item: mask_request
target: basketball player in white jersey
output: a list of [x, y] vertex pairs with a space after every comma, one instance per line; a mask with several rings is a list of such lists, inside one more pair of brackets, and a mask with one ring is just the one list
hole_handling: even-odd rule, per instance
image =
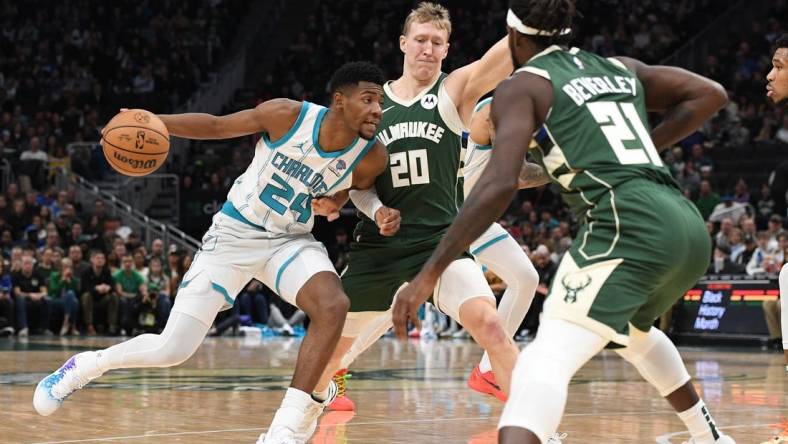
[[[783, 34], [775, 43], [775, 48], [772, 61], [772, 69], [767, 76], [767, 97], [777, 105], [784, 105], [788, 100], [788, 34]], [[782, 336], [785, 364], [785, 371], [788, 375], [788, 259], [782, 267], [779, 276], [781, 323]], [[773, 194], [776, 199], [784, 198], [785, 194]]]
[[[302, 343], [291, 384], [266, 436], [260, 436], [260, 442], [303, 443], [306, 440], [295, 433], [299, 429], [315, 428], [317, 416], [331, 395], [328, 390], [313, 394], [314, 388], [340, 336], [350, 303], [323, 245], [310, 234], [314, 220], [311, 202], [313, 198], [348, 188], [368, 188], [389, 162], [385, 147], [373, 137], [381, 117], [382, 88], [385, 79], [379, 68], [367, 62], [348, 63], [335, 72], [330, 84], [332, 103], [329, 108], [306, 102], [275, 98], [255, 108], [220, 117], [196, 113], [160, 116], [172, 135], [192, 139], [229, 139], [248, 135], [263, 133], [248, 170], [235, 180], [227, 200], [203, 238], [202, 246], [185, 275], [170, 317], [161, 335], [145, 334], [103, 350], [76, 354], [59, 369], [39, 382], [34, 395], [34, 406], [40, 415], [50, 415], [76, 390], [113, 368], [168, 367], [182, 363], [197, 350], [219, 311], [232, 307], [236, 296], [251, 279], [258, 279], [311, 318], [311, 326]], [[301, 423], [315, 417], [315, 424]]]

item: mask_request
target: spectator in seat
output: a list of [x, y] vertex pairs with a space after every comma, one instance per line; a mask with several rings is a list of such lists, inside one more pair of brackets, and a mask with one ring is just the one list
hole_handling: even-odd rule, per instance
[[731, 261], [730, 257], [731, 251], [729, 246], [725, 245], [717, 245], [714, 250], [714, 257], [708, 271], [709, 274], [741, 274], [745, 273], [745, 268], [742, 266]]
[[165, 272], [170, 280], [170, 293], [172, 298], [177, 297], [177, 291], [182, 279], [183, 274], [182, 263], [182, 258], [176, 249], [171, 249], [167, 257], [167, 265]]
[[54, 217], [57, 217], [69, 202], [68, 201], [68, 192], [65, 190], [58, 191], [56, 200], [50, 205], [50, 209]]
[[743, 178], [739, 178], [734, 188], [734, 193], [733, 198], [735, 202], [741, 203], [745, 205], [750, 203], [750, 196], [749, 189], [746, 182]]
[[46, 166], [48, 161], [48, 157], [47, 153], [41, 150], [41, 143], [39, 137], [34, 136], [30, 138], [28, 149], [22, 152], [20, 156], [20, 183], [23, 190], [35, 189], [40, 190], [44, 189], [46, 184]]
[[781, 232], [777, 237], [778, 243], [773, 256], [775, 263], [777, 269], [772, 272], [778, 273], [782, 265], [788, 260], [788, 256], [786, 255], [786, 251], [788, 251], [788, 232]]
[[732, 195], [726, 195], [721, 197], [721, 203], [716, 206], [713, 211], [708, 220], [712, 222], [721, 222], [723, 219], [728, 218], [735, 222], [739, 221], [742, 217], [746, 215], [746, 207], [744, 204], [734, 201]]
[[269, 304], [263, 289], [263, 285], [257, 280], [251, 280], [240, 296], [240, 310], [241, 314], [251, 316], [253, 322], [260, 324], [267, 324], [269, 316]]
[[145, 254], [144, 247], [135, 249], [133, 254], [134, 270], [136, 271], [146, 279], [148, 278], [149, 273], [149, 269], [146, 265]]
[[755, 219], [751, 217], [745, 217], [741, 219], [740, 225], [742, 230], [742, 234], [744, 238], [751, 236], [754, 240], [757, 233], [757, 229]]
[[768, 248], [773, 251], [779, 250], [778, 241], [779, 235], [785, 232], [782, 225], [783, 224], [783, 220], [781, 216], [777, 214], [773, 214], [769, 219], [767, 228], [767, 232], [769, 235], [769, 243]]
[[141, 274], [134, 270], [133, 255], [125, 254], [121, 259], [121, 268], [113, 273], [116, 292], [119, 296], [119, 305], [120, 327], [125, 330], [127, 335], [132, 335], [136, 327], [155, 327], [155, 301], [149, 297], [147, 286], [145, 279]]
[[707, 220], [715, 208], [720, 202], [720, 196], [712, 190], [710, 182], [707, 180], [702, 180], [699, 187], [698, 197], [694, 202], [704, 220]]
[[90, 255], [90, 262], [91, 266], [81, 277], [81, 301], [83, 313], [83, 318], [86, 328], [86, 333], [91, 336], [97, 333], [94, 322], [95, 314], [100, 313], [105, 314], [108, 334], [114, 335], [118, 333], [118, 308], [119, 302], [112, 276], [106, 264], [106, 258], [103, 252], [99, 250], [93, 250]]
[[90, 236], [84, 234], [83, 227], [80, 222], [74, 222], [71, 226], [70, 231], [65, 236], [63, 240], [63, 246], [69, 248], [74, 245], [78, 245], [82, 243], [89, 242], [92, 240]]
[[39, 272], [45, 280], [45, 282], [48, 282], [51, 275], [55, 270], [53, 259], [54, 248], [45, 248], [40, 255], [40, 260], [37, 267]]
[[83, 260], [83, 253], [82, 248], [78, 245], [72, 245], [68, 251], [68, 259], [70, 259], [75, 276], [81, 278], [85, 272], [89, 270], [91, 266], [87, 261]]
[[49, 322], [51, 306], [47, 293], [47, 281], [34, 266], [34, 258], [30, 256], [23, 256], [21, 271], [11, 276], [15, 300], [19, 336], [27, 336], [29, 332], [48, 334], [53, 334], [49, 329]]
[[723, 246], [729, 248], [731, 244], [730, 240], [734, 229], [734, 223], [732, 219], [728, 217], [723, 219], [720, 223], [720, 228], [719, 232], [715, 236], [714, 241], [714, 245], [719, 246]]
[[148, 293], [156, 298], [156, 320], [158, 329], [162, 329], [166, 323], [170, 313], [172, 304], [170, 296], [170, 286], [169, 277], [164, 273], [162, 261], [159, 257], [154, 256], [150, 261], [149, 266], [149, 273], [147, 279]]
[[164, 249], [164, 244], [162, 239], [157, 238], [152, 241], [151, 246], [150, 252], [146, 256], [146, 261], [149, 263], [153, 257], [158, 257], [163, 265], [166, 259]]
[[730, 242], [729, 247], [731, 251], [730, 254], [730, 260], [736, 264], [743, 265], [740, 259], [741, 254], [745, 251], [746, 247], [743, 241], [742, 229], [738, 228], [733, 228], [729, 241]]
[[12, 230], [13, 235], [15, 239], [21, 238], [26, 227], [30, 225], [33, 217], [28, 214], [24, 199], [18, 198], [12, 201], [12, 209], [6, 218], [6, 222]]
[[776, 204], [775, 200], [771, 195], [771, 190], [768, 184], [764, 183], [761, 187], [760, 194], [754, 205], [756, 213], [756, 225], [759, 230], [767, 228], [768, 221], [770, 217], [774, 212]]
[[63, 321], [58, 335], [72, 335], [76, 334], [76, 323], [79, 306], [77, 295], [81, 287], [79, 278], [75, 276], [72, 264], [69, 259], [62, 260], [62, 270], [53, 272], [49, 278], [48, 285], [48, 290], [53, 306], [53, 313], [63, 313]]
[[749, 263], [754, 255], [758, 247], [755, 236], [748, 234], [744, 234], [744, 249], [742, 253], [738, 256], [736, 263], [742, 265], [746, 268]]
[[61, 246], [60, 236], [55, 228], [47, 230], [46, 240], [43, 246], [38, 249], [42, 254], [45, 249], [51, 249], [60, 248]]
[[111, 272], [114, 273], [122, 268], [122, 258], [127, 255], [127, 250], [124, 241], [120, 238], [116, 237], [113, 241], [113, 248], [107, 258], [107, 263], [110, 268]]
[[765, 263], [770, 254], [768, 247], [768, 243], [769, 237], [768, 233], [764, 231], [765, 232], [759, 232], [756, 237], [756, 248], [746, 266], [746, 273], [751, 276], [758, 274], [765, 273]]
[[50, 153], [48, 160], [49, 176], [49, 180], [53, 182], [59, 169], [64, 170], [67, 174], [71, 172], [71, 158], [63, 145], [59, 143], [56, 143]]

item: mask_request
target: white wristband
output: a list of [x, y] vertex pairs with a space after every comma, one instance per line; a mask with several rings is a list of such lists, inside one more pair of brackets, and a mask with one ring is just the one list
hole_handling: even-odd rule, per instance
[[351, 200], [356, 207], [360, 211], [372, 220], [375, 221], [375, 215], [378, 209], [384, 206], [383, 205], [378, 196], [376, 190], [373, 185], [371, 188], [363, 190], [351, 190], [349, 194]]

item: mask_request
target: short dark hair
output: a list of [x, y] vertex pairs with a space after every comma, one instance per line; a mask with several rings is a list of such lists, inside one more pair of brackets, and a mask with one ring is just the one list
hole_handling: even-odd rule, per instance
[[[576, 11], [573, 0], [510, 0], [510, 8], [525, 25], [541, 30], [550, 31], [554, 30], [559, 31], [567, 28], [571, 28]], [[554, 44], [565, 45], [571, 41], [572, 33], [563, 35], [557, 33], [551, 36], [538, 36], [526, 35], [543, 48]]]
[[774, 48], [775, 51], [780, 48], [788, 48], [788, 34], [784, 34], [781, 36], [775, 41]]
[[105, 252], [99, 249], [95, 249], [90, 251], [90, 255], [88, 256], [92, 259], [95, 256], [101, 254], [101, 255], [105, 255]]
[[385, 77], [381, 69], [376, 65], [370, 62], [364, 61], [357, 61], [344, 64], [338, 69], [334, 73], [329, 83], [329, 89], [331, 94], [348, 87], [353, 87], [357, 86], [359, 82], [368, 82], [383, 86], [385, 82]]

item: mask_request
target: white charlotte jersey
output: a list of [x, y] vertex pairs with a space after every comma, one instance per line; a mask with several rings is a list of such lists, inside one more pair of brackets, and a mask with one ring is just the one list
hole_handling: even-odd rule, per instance
[[[481, 174], [484, 170], [489, 160], [492, 148], [492, 145], [479, 145], [471, 139], [469, 134], [464, 134], [467, 138], [467, 147], [465, 154], [463, 171], [464, 183], [464, 194], [467, 198], [478, 180]], [[479, 102], [476, 106], [474, 112], [477, 112], [485, 106], [489, 106], [492, 100], [491, 96]]]
[[352, 171], [375, 142], [357, 137], [350, 145], [340, 151], [326, 152], [319, 147], [318, 138], [321, 123], [329, 109], [304, 101], [297, 119], [289, 131], [277, 141], [271, 141], [265, 133], [256, 145], [254, 158], [245, 172], [236, 179], [228, 194], [228, 200], [220, 212], [248, 224], [275, 234], [299, 234], [311, 232], [314, 220], [311, 204], [312, 198], [331, 194], [350, 187], [352, 182]]

